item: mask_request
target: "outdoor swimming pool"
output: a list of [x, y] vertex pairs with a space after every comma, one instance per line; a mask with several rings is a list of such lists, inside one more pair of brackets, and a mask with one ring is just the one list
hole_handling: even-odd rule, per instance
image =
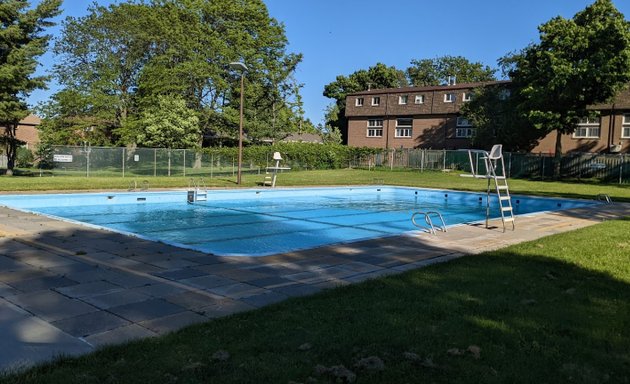
[[[25, 195], [0, 195], [0, 205], [108, 229], [203, 252], [226, 256], [262, 256], [332, 244], [397, 235], [416, 230], [411, 221], [411, 216], [415, 211], [441, 211], [447, 226], [485, 220], [486, 194], [401, 187], [371, 187], [364, 187], [226, 190], [209, 190], [208, 201], [186, 203], [186, 191]], [[595, 204], [591, 201], [542, 198], [513, 195], [512, 200], [515, 215], [574, 208]], [[492, 217], [499, 217], [495, 196], [490, 200]]]

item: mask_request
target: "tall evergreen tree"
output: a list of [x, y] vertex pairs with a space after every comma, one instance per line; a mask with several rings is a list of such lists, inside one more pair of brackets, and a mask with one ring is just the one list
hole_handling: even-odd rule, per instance
[[60, 13], [61, 0], [42, 0], [36, 7], [31, 8], [28, 1], [18, 0], [5, 0], [0, 3], [0, 127], [5, 128], [0, 140], [4, 145], [8, 160], [7, 169], [7, 174], [12, 175], [16, 160], [17, 148], [20, 143], [16, 136], [16, 131], [20, 120], [27, 116], [29, 112], [26, 99], [33, 90], [45, 88], [47, 77], [43, 76], [34, 76], [38, 63], [37, 58], [45, 52], [50, 36], [43, 33], [46, 28], [55, 24], [49, 20]]

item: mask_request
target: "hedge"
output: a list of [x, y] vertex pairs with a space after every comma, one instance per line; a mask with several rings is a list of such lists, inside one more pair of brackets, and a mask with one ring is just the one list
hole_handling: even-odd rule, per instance
[[[243, 161], [256, 166], [263, 167], [273, 163], [273, 156], [274, 152], [280, 152], [283, 158], [283, 165], [288, 165], [295, 169], [335, 169], [347, 167], [351, 159], [368, 155], [369, 154], [380, 153], [383, 149], [363, 147], [349, 147], [337, 144], [293, 143], [279, 143], [271, 145], [267, 145], [247, 146], [243, 148]], [[218, 148], [205, 148], [204, 153], [211, 155], [215, 158], [219, 157], [234, 158], [238, 155], [238, 148], [232, 147], [226, 147]]]

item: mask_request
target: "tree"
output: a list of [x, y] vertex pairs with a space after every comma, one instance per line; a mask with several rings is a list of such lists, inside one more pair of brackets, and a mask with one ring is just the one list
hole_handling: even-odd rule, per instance
[[573, 132], [579, 119], [590, 115], [587, 106], [607, 101], [616, 95], [630, 80], [630, 25], [609, 0], [596, 0], [593, 4], [575, 15], [572, 19], [554, 18], [539, 27], [540, 42], [529, 46], [518, 53], [504, 57], [502, 63], [510, 68], [508, 72], [513, 82], [518, 112], [543, 134], [557, 130], [554, 166], [554, 173], [557, 178], [560, 173], [560, 162], [562, 154], [561, 136]]
[[323, 94], [326, 97], [334, 99], [334, 103], [328, 107], [326, 114], [326, 125], [332, 129], [336, 128], [343, 132], [347, 132], [347, 121], [345, 117], [346, 100], [346, 96], [350, 93], [362, 91], [370, 89], [389, 88], [407, 86], [407, 82], [403, 71], [397, 69], [393, 66], [388, 67], [384, 64], [379, 63], [365, 70], [361, 69], [347, 76], [337, 76], [336, 80], [326, 85]]
[[64, 21], [61, 37], [55, 42], [54, 51], [58, 58], [57, 63], [54, 67], [54, 75], [63, 88], [58, 94], [53, 97], [48, 108], [59, 112], [53, 116], [59, 121], [54, 123], [65, 127], [81, 125], [87, 123], [98, 138], [99, 144], [112, 144], [115, 140], [113, 131], [122, 125], [129, 115], [135, 113], [136, 95], [142, 70], [152, 54], [152, 33], [156, 16], [152, 12], [151, 8], [143, 4], [123, 3], [106, 7], [94, 3], [88, 7], [88, 15], [78, 18], [69, 17]]
[[185, 100], [178, 96], [158, 96], [157, 103], [143, 112], [139, 120], [133, 124], [134, 129], [126, 130], [123, 135], [136, 136], [131, 139], [142, 146], [157, 148], [166, 148], [170, 149], [179, 148], [192, 148], [197, 147], [199, 143], [198, 138], [200, 133], [199, 120], [194, 111], [186, 106]]
[[9, 0], [0, 2], [0, 127], [4, 127], [4, 133], [0, 140], [4, 145], [8, 160], [7, 169], [7, 174], [12, 176], [15, 163], [19, 141], [16, 137], [16, 131], [20, 120], [27, 116], [29, 112], [25, 99], [33, 90], [45, 88], [47, 77], [43, 76], [34, 76], [38, 63], [36, 59], [45, 52], [50, 36], [43, 33], [45, 28], [55, 24], [49, 20], [60, 13], [61, 0], [42, 0], [35, 8], [30, 8], [29, 1]]
[[[197, 139], [200, 146], [204, 134], [237, 137], [240, 89], [228, 67], [231, 61], [244, 61], [247, 66], [245, 96], [245, 130], [250, 137], [261, 137], [270, 127], [273, 132], [296, 126], [298, 110], [292, 106], [300, 92], [291, 76], [302, 58], [300, 54], [286, 53], [287, 41], [283, 25], [269, 16], [266, 6], [261, 0], [243, 0], [238, 2], [227, 0], [204, 1], [200, 0], [130, 0], [105, 7], [92, 5], [87, 16], [66, 19], [63, 34], [54, 48], [60, 58], [54, 72], [66, 95], [53, 99], [53, 103], [69, 103], [73, 108], [55, 106], [49, 109], [62, 112], [54, 115], [56, 120], [66, 120], [60, 125], [67, 127], [92, 119], [94, 131], [102, 132], [98, 137], [109, 137], [110, 143], [135, 144], [121, 141], [116, 132], [138, 120], [144, 111], [156, 105], [159, 96], [177, 95], [186, 101], [186, 106], [195, 111], [201, 128]], [[66, 115], [65, 111], [79, 111], [80, 115]]]
[[457, 82], [463, 83], [480, 82], [496, 80], [495, 75], [496, 70], [479, 62], [472, 62], [461, 56], [451, 56], [447, 55], [433, 59], [429, 59], [411, 60], [411, 66], [405, 71], [410, 83], [415, 86], [434, 86], [448, 83], [449, 77], [456, 77]]
[[476, 88], [472, 100], [462, 106], [461, 112], [475, 129], [475, 134], [472, 139], [472, 145], [476, 148], [490, 149], [494, 143], [501, 143], [505, 151], [530, 151], [537, 143], [540, 138], [540, 131], [532, 129], [528, 121], [522, 118], [517, 111], [515, 98], [510, 96], [510, 84], [505, 84], [488, 85]]

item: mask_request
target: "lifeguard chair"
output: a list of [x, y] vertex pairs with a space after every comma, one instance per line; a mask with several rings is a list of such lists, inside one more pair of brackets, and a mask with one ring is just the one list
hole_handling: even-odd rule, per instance
[[[507, 174], [503, 157], [501, 144], [496, 144], [491, 148], [490, 152], [483, 150], [469, 149], [468, 152], [471, 170], [471, 174], [462, 174], [459, 176], [487, 179], [486, 221], [486, 227], [489, 227], [490, 209], [490, 195], [492, 187], [492, 181], [494, 181], [494, 187], [498, 200], [504, 233], [506, 229], [506, 222], [512, 222], [512, 230], [515, 230], [515, 224], [512, 205], [507, 180]], [[479, 167], [482, 163], [485, 169], [481, 172]], [[481, 164], [478, 160], [482, 160]]]

